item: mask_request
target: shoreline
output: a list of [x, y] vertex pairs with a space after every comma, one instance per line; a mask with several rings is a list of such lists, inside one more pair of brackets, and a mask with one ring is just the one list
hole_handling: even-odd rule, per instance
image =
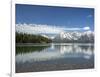
[[43, 46], [56, 45], [94, 45], [94, 43], [16, 43], [16, 46]]

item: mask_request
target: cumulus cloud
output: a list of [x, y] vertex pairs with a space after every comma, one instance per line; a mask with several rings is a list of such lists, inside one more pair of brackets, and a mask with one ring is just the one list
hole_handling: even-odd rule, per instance
[[90, 30], [90, 27], [87, 26], [87, 27], [82, 28], [85, 30]]
[[87, 27], [79, 28], [65, 28], [62, 30], [90, 30], [90, 27], [86, 26]]
[[52, 26], [44, 25], [30, 24], [16, 24], [16, 31], [26, 33], [30, 33], [34, 34], [35, 32], [35, 34], [42, 33], [48, 33], [53, 34], [51, 33], [56, 34], [62, 32], [63, 30], [58, 27]]
[[52, 26], [48, 25], [34, 24], [16, 24], [16, 31], [19, 32], [27, 33], [32, 34], [38, 34], [42, 33], [53, 34], [57, 34], [64, 31], [68, 31], [79, 30], [89, 30], [90, 28], [89, 27], [79, 28], [68, 28], [64, 27]]

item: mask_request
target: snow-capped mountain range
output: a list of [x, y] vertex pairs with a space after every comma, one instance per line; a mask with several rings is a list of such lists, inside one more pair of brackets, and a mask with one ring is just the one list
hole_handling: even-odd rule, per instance
[[61, 32], [60, 35], [61, 40], [62, 39], [66, 39], [64, 38], [71, 40], [71, 39], [76, 40], [77, 40], [82, 36], [87, 35], [88, 36], [93, 35], [95, 34], [91, 31], [79, 32], [76, 31], [72, 32]]
[[94, 42], [94, 32], [90, 31], [81, 32], [75, 31], [71, 32], [62, 32], [59, 34], [55, 36], [57, 37], [54, 37], [53, 41], [60, 42], [72, 42], [74, 41], [77, 42], [75, 41], [80, 42]]
[[[62, 42], [86, 42], [93, 43], [94, 41], [94, 32], [90, 31], [81, 32], [75, 31], [71, 31], [73, 32], [62, 32], [58, 34], [54, 35], [44, 34], [38, 34], [40, 35], [47, 38], [52, 40], [54, 42], [59, 42], [57, 43]], [[37, 34], [36, 33], [36, 35], [37, 35]]]

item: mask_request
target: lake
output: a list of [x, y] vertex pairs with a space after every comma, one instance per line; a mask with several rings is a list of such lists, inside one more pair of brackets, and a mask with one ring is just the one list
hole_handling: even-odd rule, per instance
[[16, 54], [15, 59], [16, 63], [15, 68], [16, 66], [16, 73], [28, 72], [32, 72], [47, 71], [62, 70], [66, 70], [81, 69], [85, 69], [94, 68], [94, 45], [90, 43], [51, 43], [49, 44], [20, 44], [16, 45]]

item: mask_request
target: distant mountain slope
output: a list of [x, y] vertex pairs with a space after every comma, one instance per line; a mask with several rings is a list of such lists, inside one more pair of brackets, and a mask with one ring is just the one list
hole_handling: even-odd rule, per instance
[[88, 42], [93, 43], [94, 41], [94, 32], [90, 31], [80, 32], [74, 31], [72, 32], [62, 32], [56, 36], [53, 40], [53, 42], [83, 42], [81, 43]]

